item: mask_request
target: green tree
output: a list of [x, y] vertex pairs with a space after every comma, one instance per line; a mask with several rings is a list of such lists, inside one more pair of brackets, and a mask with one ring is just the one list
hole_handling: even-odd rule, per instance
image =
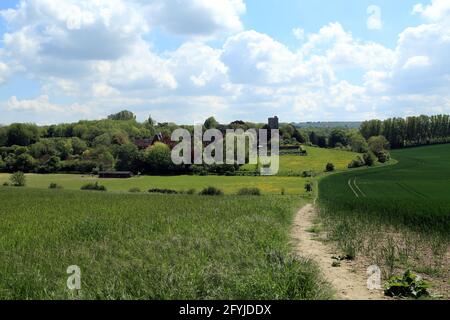
[[333, 129], [331, 133], [329, 139], [329, 146], [332, 148], [334, 148], [338, 146], [338, 145], [345, 146], [348, 144], [347, 136], [345, 131], [342, 129]]
[[8, 129], [7, 145], [10, 146], [16, 145], [23, 146], [28, 146], [38, 141], [39, 137], [39, 130], [36, 125], [28, 124], [12, 124]]
[[136, 120], [136, 116], [130, 111], [126, 110], [124, 110], [114, 114], [108, 116], [109, 121], [110, 120], [125, 121]]
[[368, 140], [369, 150], [375, 154], [377, 154], [385, 150], [389, 149], [389, 141], [383, 136], [375, 136], [373, 137], [372, 137]]
[[156, 143], [155, 145], [146, 150], [144, 156], [145, 168], [145, 172], [155, 174], [166, 174], [172, 171], [173, 164], [171, 158], [171, 152], [170, 148], [166, 145], [162, 143]]
[[219, 124], [214, 117], [210, 117], [205, 121], [204, 126], [207, 130], [212, 129], [216, 129], [219, 125]]
[[368, 144], [364, 137], [358, 132], [351, 132], [348, 137], [348, 142], [353, 152], [362, 153], [366, 153], [369, 149]]
[[29, 172], [33, 171], [36, 167], [37, 163], [35, 159], [30, 155], [26, 153], [24, 153], [17, 157], [15, 166], [16, 170], [17, 170], [25, 172]]
[[137, 162], [139, 158], [139, 152], [137, 147], [133, 144], [126, 144], [118, 147], [116, 151], [116, 163], [115, 168], [119, 171], [131, 171], [136, 172], [138, 171]]

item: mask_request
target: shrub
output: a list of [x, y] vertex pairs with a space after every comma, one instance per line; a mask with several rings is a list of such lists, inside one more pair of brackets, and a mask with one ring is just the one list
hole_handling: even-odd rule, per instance
[[24, 187], [26, 184], [26, 178], [23, 172], [16, 172], [12, 174], [10, 178], [11, 185], [17, 187]]
[[155, 189], [151, 189], [147, 192], [151, 193], [166, 194], [178, 194], [178, 191], [173, 190], [169, 189], [165, 189], [153, 188]]
[[86, 184], [81, 187], [81, 190], [94, 191], [107, 191], [107, 188], [105, 186], [101, 185], [100, 186], [98, 182], [94, 182], [96, 183], [90, 183]]
[[313, 177], [315, 176], [315, 172], [313, 171], [303, 171], [302, 176], [304, 178], [308, 178]]
[[358, 155], [357, 159], [353, 160], [348, 166], [349, 169], [355, 168], [359, 168], [364, 166], [365, 164], [364, 160], [359, 156]]
[[369, 166], [369, 167], [374, 165], [376, 161], [376, 159], [375, 155], [371, 152], [368, 152], [363, 155], [363, 158], [365, 165]]
[[377, 154], [378, 161], [381, 163], [385, 163], [389, 161], [390, 159], [390, 153], [387, 151], [382, 151]]
[[191, 195], [192, 195], [196, 194], [196, 190], [194, 189], [189, 189], [186, 193], [186, 194]]
[[408, 297], [419, 298], [423, 296], [428, 296], [429, 294], [427, 290], [430, 287], [428, 283], [417, 276], [413, 274], [408, 270], [403, 276], [399, 277], [392, 277], [386, 285], [385, 291], [385, 295], [392, 297]]
[[307, 192], [309, 193], [313, 191], [313, 184], [311, 183], [307, 183], [306, 185], [305, 183], [305, 188], [306, 192]]
[[8, 187], [11, 185], [7, 182], [5, 182], [4, 181], [3, 186]]
[[243, 188], [238, 191], [238, 195], [243, 196], [261, 196], [261, 192], [260, 189], [256, 188]]
[[130, 191], [128, 192], [133, 193], [141, 193], [141, 189], [137, 187], [134, 187], [128, 190]]
[[62, 189], [64, 188], [56, 183], [52, 183], [49, 185], [49, 189]]
[[198, 194], [202, 195], [207, 196], [219, 196], [223, 195], [223, 192], [221, 190], [214, 187], [209, 187], [204, 189]]
[[335, 167], [333, 163], [328, 163], [326, 166], [326, 172], [333, 172], [335, 169]]

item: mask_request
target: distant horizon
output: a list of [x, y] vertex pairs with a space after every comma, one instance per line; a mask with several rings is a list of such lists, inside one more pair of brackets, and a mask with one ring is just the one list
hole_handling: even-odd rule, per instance
[[[279, 124], [294, 124], [298, 125], [307, 124], [327, 124], [334, 123], [347, 124], [345, 123], [351, 124], [362, 123], [366, 121], [375, 120], [386, 121], [384, 120], [395, 118], [401, 118], [405, 119], [408, 117], [412, 117], [427, 116], [429, 117], [441, 115], [447, 115], [445, 114], [419, 114], [415, 115], [410, 115], [403, 117], [371, 118], [373, 119], [357, 120], [350, 121], [342, 120], [337, 120], [299, 121], [286, 121], [279, 117]], [[16, 121], [8, 123], [0, 123], [0, 127], [4, 126], [8, 126], [12, 124], [19, 123], [29, 123], [34, 124], [38, 126], [46, 126], [76, 123], [83, 121], [96, 121], [107, 120], [109, 115], [96, 119], [82, 119], [75, 121], [62, 122], [54, 123], [46, 123], [26, 122]], [[248, 120], [244, 118], [240, 119], [236, 119], [229, 121], [222, 121], [215, 117], [219, 124], [225, 125], [237, 121], [242, 121], [247, 123], [251, 123], [260, 124], [266, 123], [269, 118], [277, 115], [267, 116], [266, 120], [257, 121], [253, 120]], [[199, 119], [199, 121], [192, 123], [186, 123], [167, 121], [160, 121], [154, 118], [153, 119], [157, 124], [164, 123], [173, 123], [177, 125], [193, 126], [193, 125], [202, 123], [210, 117], [206, 117], [205, 119]], [[137, 123], [143, 123], [149, 118], [140, 119], [136, 118]]]

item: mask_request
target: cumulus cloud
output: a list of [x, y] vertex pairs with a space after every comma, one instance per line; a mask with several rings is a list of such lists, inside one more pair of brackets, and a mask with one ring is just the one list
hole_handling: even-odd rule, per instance
[[[30, 100], [13, 97], [0, 105], [11, 114], [59, 115], [82, 115], [89, 111], [89, 116], [100, 117], [127, 106], [145, 119], [149, 112], [161, 121], [193, 122], [212, 113], [223, 121], [234, 120], [238, 117], [253, 119], [276, 113], [281, 117], [295, 121], [339, 118], [343, 120], [354, 120], [398, 114], [401, 107], [408, 105], [408, 111], [445, 110], [449, 108], [450, 65], [448, 55], [450, 51], [450, 28], [442, 16], [446, 11], [444, 3], [436, 0], [428, 6], [416, 6], [415, 11], [427, 18], [427, 23], [406, 29], [400, 34], [396, 47], [389, 48], [377, 43], [359, 39], [337, 22], [326, 24], [316, 32], [306, 35], [302, 28], [292, 29], [293, 34], [300, 42], [295, 50], [268, 35], [254, 30], [243, 30], [241, 16], [246, 10], [243, 0], [193, 1], [172, 0], [129, 1], [119, 0], [63, 0], [56, 2], [48, 0], [24, 0], [17, 8], [0, 11], [9, 31], [3, 35], [4, 48], [0, 54], [0, 85], [11, 72], [19, 72], [42, 85], [40, 96]], [[156, 26], [181, 37], [182, 43], [177, 49], [157, 53], [158, 43], [150, 43], [147, 36]], [[66, 106], [53, 101], [78, 101]], [[354, 72], [363, 78], [359, 80], [348, 76]]]
[[150, 4], [147, 5], [145, 11], [150, 21], [170, 32], [175, 34], [193, 36], [211, 36], [219, 34], [227, 34], [240, 31], [244, 28], [239, 17], [246, 12], [246, 6], [243, 0], [192, 0], [188, 1], [184, 0], [150, 0]]
[[305, 30], [301, 28], [294, 28], [292, 31], [292, 32], [294, 36], [297, 40], [303, 40], [305, 36]]
[[439, 21], [449, 17], [450, 13], [450, 2], [447, 0], [432, 0], [430, 5], [424, 5], [420, 3], [415, 5], [413, 8], [413, 13], [422, 15], [423, 17], [432, 21]]
[[0, 62], [0, 85], [6, 82], [7, 77], [9, 73], [9, 67], [4, 63]]
[[70, 114], [75, 113], [79, 114], [82, 113], [88, 113], [88, 108], [82, 106], [77, 104], [73, 104], [68, 106], [64, 106], [56, 104], [51, 103], [47, 95], [42, 95], [35, 99], [27, 100], [21, 100], [14, 96], [9, 99], [3, 106], [6, 110], [13, 111], [27, 111], [49, 113], [47, 112], [68, 113]]

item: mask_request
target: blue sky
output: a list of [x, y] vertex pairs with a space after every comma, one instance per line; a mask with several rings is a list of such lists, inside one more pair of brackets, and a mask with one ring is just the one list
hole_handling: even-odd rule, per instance
[[159, 121], [173, 121], [181, 123], [197, 123], [212, 115], [224, 122], [236, 120], [263, 121], [269, 116], [277, 114], [285, 122], [355, 120], [450, 112], [450, 1], [436, 0], [369, 1], [365, 0], [277, 0], [147, 0], [107, 0], [94, 2], [86, 0], [25, 0], [21, 1], [3, 0], [0, 4], [0, 123], [24, 122], [49, 123], [101, 118], [125, 108], [135, 112], [142, 121], [150, 114]]

